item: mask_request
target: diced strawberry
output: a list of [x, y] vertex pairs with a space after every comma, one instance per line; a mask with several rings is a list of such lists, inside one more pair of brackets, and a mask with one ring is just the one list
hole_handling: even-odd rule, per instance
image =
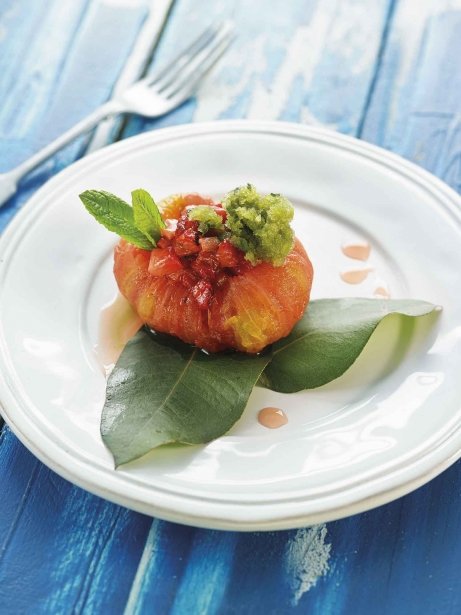
[[186, 229], [190, 229], [197, 232], [199, 227], [199, 222], [194, 220], [189, 220], [189, 218], [186, 219], [185, 225]]
[[178, 236], [178, 235], [186, 230], [186, 224], [188, 220], [187, 215], [181, 215], [177, 222], [176, 232], [176, 236]]
[[192, 289], [192, 295], [198, 304], [201, 309], [208, 309], [212, 298], [213, 294], [211, 283], [204, 280], [199, 280]]
[[209, 281], [213, 281], [215, 278], [219, 268], [219, 263], [215, 253], [211, 252], [201, 252], [191, 264], [192, 269], [198, 274], [198, 276]]
[[189, 228], [181, 233], [176, 233], [174, 240], [174, 247], [175, 251], [178, 256], [185, 256], [200, 252], [200, 246], [198, 243], [198, 233], [191, 228]]
[[243, 255], [242, 251], [237, 248], [230, 243], [230, 241], [226, 240], [219, 244], [217, 251], [217, 255], [220, 266], [224, 268], [236, 268], [241, 263]]
[[214, 286], [217, 287], [222, 287], [228, 281], [230, 277], [229, 274], [221, 270], [219, 270], [214, 281]]
[[165, 249], [169, 247], [171, 244], [171, 242], [167, 239], [165, 237], [161, 237], [158, 241], [157, 244], [157, 248]]
[[203, 252], [215, 252], [219, 245], [219, 239], [216, 237], [203, 237], [199, 239], [199, 243], [201, 248]]
[[180, 260], [176, 255], [171, 247], [167, 248], [156, 248], [152, 250], [148, 267], [148, 272], [155, 277], [162, 277], [182, 270], [183, 266]]
[[177, 223], [177, 229], [176, 233], [178, 234], [190, 229], [194, 231], [198, 231], [199, 223], [193, 220], [189, 220], [187, 213], [180, 217]]

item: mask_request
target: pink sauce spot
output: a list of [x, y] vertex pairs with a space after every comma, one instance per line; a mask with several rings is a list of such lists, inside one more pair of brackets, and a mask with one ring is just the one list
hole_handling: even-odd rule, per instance
[[349, 284], [358, 284], [364, 281], [368, 276], [372, 269], [368, 268], [367, 269], [349, 270], [351, 271], [342, 272], [340, 275], [343, 281]]
[[363, 261], [367, 261], [370, 255], [371, 249], [370, 244], [366, 243], [356, 243], [352, 244], [343, 245], [341, 249], [342, 249], [343, 254], [350, 258]]
[[285, 413], [281, 409], [273, 407], [266, 407], [261, 410], [258, 414], [258, 420], [261, 425], [270, 429], [274, 429], [279, 428], [288, 423], [288, 419]]
[[380, 287], [382, 286], [378, 287], [377, 287], [374, 292], [374, 296], [383, 298], [388, 299], [390, 298], [390, 294], [388, 290], [384, 287]]

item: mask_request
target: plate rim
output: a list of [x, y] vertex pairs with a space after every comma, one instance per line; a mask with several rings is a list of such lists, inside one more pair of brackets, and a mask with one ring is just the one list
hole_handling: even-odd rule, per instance
[[[335, 519], [369, 509], [405, 494], [423, 484], [447, 468], [461, 456], [461, 426], [406, 468], [407, 479], [392, 486], [392, 477], [400, 472], [399, 467], [379, 481], [383, 487], [374, 493], [360, 493], [365, 485], [358, 485], [341, 492], [319, 497], [316, 501], [344, 498], [343, 504], [324, 503], [320, 510], [308, 512], [302, 510], [306, 498], [292, 502], [285, 500], [278, 502], [265, 501], [252, 506], [258, 510], [251, 511], [245, 502], [205, 499], [201, 514], [199, 500], [191, 510], [190, 494], [162, 493], [155, 503], [148, 498], [141, 500], [133, 495], [127, 495], [87, 476], [92, 462], [85, 464], [67, 451], [51, 440], [40, 447], [33, 435], [36, 430], [43, 438], [43, 433], [22, 414], [21, 404], [14, 399], [8, 385], [8, 373], [0, 372], [0, 382], [7, 393], [7, 404], [0, 400], [0, 411], [15, 435], [45, 464], [65, 478], [91, 492], [138, 511], [173, 521], [209, 528], [238, 530], [285, 529]], [[34, 205], [42, 200], [42, 195], [49, 197], [57, 187], [101, 159], [108, 161], [115, 155], [126, 153], [139, 145], [156, 144], [181, 138], [221, 132], [232, 133], [240, 132], [293, 137], [328, 142], [385, 166], [409, 179], [444, 202], [447, 210], [460, 222], [461, 218], [461, 197], [442, 181], [427, 171], [396, 154], [374, 145], [323, 127], [301, 125], [296, 123], [242, 120], [224, 120], [180, 125], [143, 133], [110, 145], [75, 162], [51, 179], [34, 194], [8, 225], [0, 237], [0, 253], [5, 252], [25, 221], [40, 215], [42, 208]], [[0, 265], [0, 282], [8, 264], [8, 254]], [[0, 329], [0, 359], [5, 363], [4, 344]], [[185, 500], [182, 510], [171, 501], [178, 497]], [[377, 478], [364, 482], [369, 486], [379, 482]], [[55, 457], [56, 453], [65, 457], [64, 464]], [[415, 466], [422, 466], [418, 472], [409, 472]], [[155, 495], [157, 487], [151, 486], [149, 492]], [[345, 494], [357, 492], [352, 498], [345, 498]], [[433, 455], [435, 459], [431, 464], [426, 460]], [[138, 492], [146, 491], [147, 487], [137, 488]], [[291, 509], [292, 515], [286, 512], [287, 507]], [[51, 455], [45, 451], [55, 449]], [[451, 446], [456, 439], [457, 447]]]

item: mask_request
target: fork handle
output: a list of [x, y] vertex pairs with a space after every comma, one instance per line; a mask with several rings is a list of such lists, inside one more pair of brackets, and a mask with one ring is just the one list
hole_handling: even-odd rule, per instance
[[89, 131], [103, 119], [111, 115], [122, 112], [124, 109], [120, 103], [114, 100], [110, 100], [99, 107], [68, 130], [22, 163], [10, 171], [0, 175], [0, 207], [17, 191], [17, 185], [21, 178], [50, 157], [74, 139], [84, 133]]

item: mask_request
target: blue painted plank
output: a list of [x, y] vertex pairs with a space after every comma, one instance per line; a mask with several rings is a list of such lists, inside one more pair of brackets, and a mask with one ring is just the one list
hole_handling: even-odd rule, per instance
[[[461, 145], [461, 127], [459, 110], [461, 106], [461, 76], [459, 68], [459, 59], [461, 55], [461, 2], [454, 0], [432, 4], [429, 11], [423, 12], [424, 20], [417, 31], [408, 21], [410, 17], [421, 20], [421, 16], [411, 12], [411, 2], [401, 2], [395, 14], [395, 25], [382, 58], [382, 70], [377, 81], [364, 124], [363, 138], [381, 145], [411, 159], [442, 178], [456, 190], [461, 190], [461, 180], [459, 160]], [[405, 44], [405, 36], [412, 36], [413, 46], [409, 49]]]
[[33, 3], [30, 11], [16, 2], [10, 9], [10, 17], [6, 16], [2, 22], [3, 35], [0, 41], [0, 91], [2, 95], [2, 104], [0, 110], [0, 129], [1, 139], [0, 146], [2, 171], [21, 162], [24, 158], [32, 154], [39, 145], [37, 135], [41, 130], [42, 123], [47, 116], [51, 102], [54, 96], [54, 86], [59, 80], [63, 64], [79, 28], [87, 13], [88, 5], [86, 1], [76, 2], [67, 7], [61, 2], [51, 1], [46, 11], [37, 3]]
[[251, 3], [251, 11], [245, 3], [201, 3], [203, 13], [198, 13], [196, 3], [191, 0], [183, 0], [175, 4], [172, 17], [166, 29], [152, 67], [153, 73], [178, 52], [178, 41], [186, 41], [192, 34], [214, 20], [228, 18], [235, 22], [238, 36], [222, 62], [218, 65], [199, 89], [197, 97], [166, 117], [148, 121], [133, 117], [123, 135], [128, 136], [143, 131], [187, 122], [237, 118], [285, 120], [305, 122], [318, 121], [332, 126], [350, 134], [355, 134], [362, 117], [380, 48], [380, 43], [394, 3], [390, 0], [383, 0], [372, 5], [364, 0], [341, 2], [325, 0], [292, 0], [288, 11], [286, 3], [274, 1], [269, 12], [265, 0], [257, 0]]
[[0, 448], [0, 483], [2, 491], [2, 504], [0, 511], [0, 613], [12, 613], [105, 612], [123, 612], [151, 522], [150, 518], [111, 504], [80, 489], [54, 474], [21, 446], [9, 430], [5, 429]]
[[189, 558], [193, 542], [198, 533], [195, 528], [154, 520], [150, 529], [126, 606], [126, 615], [135, 614], [137, 615], [150, 610], [154, 612], [169, 612], [174, 604], [176, 595], [182, 578], [189, 566]]
[[[332, 613], [377, 614], [458, 613], [461, 605], [458, 583], [459, 562], [461, 558], [459, 500], [461, 489], [461, 464], [458, 463], [429, 484], [406, 497], [363, 514], [307, 529], [287, 532], [252, 533], [213, 532], [157, 522], [153, 526], [130, 598], [128, 613], [179, 613], [187, 611], [226, 614], [239, 613], [305, 613], [322, 615]], [[176, 597], [172, 602], [172, 587]]]
[[[22, 27], [17, 38], [14, 31], [0, 39], [0, 58], [4, 59], [4, 79], [0, 83], [0, 96], [2, 103], [0, 110], [0, 170], [4, 171], [16, 165], [46, 144], [109, 98], [114, 84], [135, 41], [138, 32], [147, 16], [148, 1], [107, 3], [101, 0], [84, 1], [68, 4], [57, 1], [41, 6], [41, 15], [34, 14], [30, 31]], [[83, 154], [89, 136], [79, 139], [60, 152], [24, 180], [21, 192], [0, 212], [0, 231], [26, 199], [49, 178]], [[28, 23], [28, 2], [23, 1], [14, 5]], [[9, 59], [20, 57], [21, 63], [14, 72], [9, 69]]]
[[460, 521], [459, 511], [461, 480], [461, 466], [459, 462], [422, 488], [407, 496], [387, 505], [349, 519], [328, 524], [329, 534], [334, 545], [334, 560], [325, 606], [341, 607], [341, 612], [367, 613], [373, 603], [373, 612], [378, 614], [395, 613], [460, 613], [461, 598], [458, 580], [459, 564], [461, 560]]

